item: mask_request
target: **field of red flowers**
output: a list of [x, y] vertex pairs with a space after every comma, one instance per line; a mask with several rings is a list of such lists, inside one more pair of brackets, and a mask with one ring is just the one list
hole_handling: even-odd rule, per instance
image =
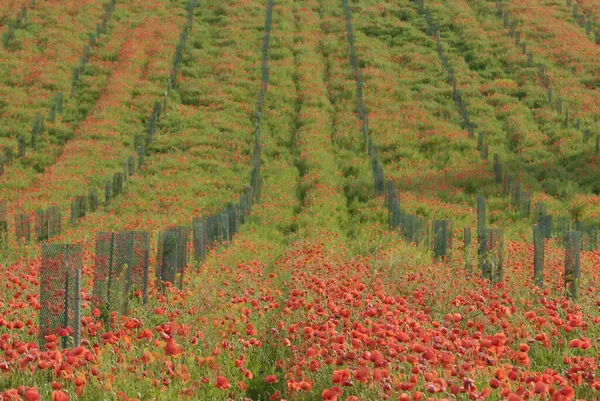
[[[499, 1], [284, 0], [24, 1], [0, 0], [0, 119], [0, 267], [0, 400], [272, 400], [366, 401], [371, 400], [600, 400], [600, 253], [591, 241], [577, 251], [579, 297], [565, 291], [565, 266], [571, 259], [558, 228], [544, 242], [543, 285], [535, 281], [533, 227], [541, 201], [552, 218], [597, 232], [600, 226], [597, 73], [596, 18], [600, 18], [600, 6], [590, 1]], [[52, 205], [61, 210], [62, 231], [47, 243], [82, 245], [81, 288], [76, 287], [81, 340], [74, 344], [71, 326], [44, 333], [42, 283], [46, 275], [41, 241], [17, 239], [16, 219]], [[148, 295], [125, 289], [129, 313], [107, 312], [95, 299], [98, 232], [142, 229], [150, 234]], [[208, 247], [205, 258], [195, 254], [191, 237], [181, 286], [155, 279], [166, 260], [160, 232], [172, 226], [192, 227], [192, 219], [218, 213], [238, 201], [259, 170], [262, 192], [238, 233], [227, 242]], [[463, 228], [477, 229], [477, 196], [485, 196], [488, 226], [503, 229], [502, 280], [491, 284], [478, 267], [485, 262], [477, 235], [465, 246]], [[389, 222], [391, 186], [404, 213], [416, 215], [431, 226], [432, 219], [451, 219], [452, 251], [444, 258], [433, 257], [436, 233], [428, 229], [416, 244]], [[531, 213], [523, 214], [496, 179], [491, 155], [531, 194]], [[136, 172], [128, 176], [121, 194], [104, 203], [104, 186], [131, 156]], [[74, 222], [68, 217], [73, 200], [96, 187], [101, 205]], [[477, 133], [471, 139], [462, 109], [455, 100], [459, 89]], [[386, 194], [377, 191], [377, 171], [384, 171]], [[483, 158], [477, 134], [490, 153]], [[69, 304], [68, 289], [58, 294]]]

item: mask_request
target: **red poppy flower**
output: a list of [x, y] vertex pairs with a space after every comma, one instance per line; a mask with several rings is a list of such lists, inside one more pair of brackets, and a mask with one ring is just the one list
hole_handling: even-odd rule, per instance
[[225, 377], [221, 376], [217, 376], [217, 378], [215, 386], [216, 388], [221, 390], [228, 389], [232, 386], [230, 384], [228, 381]]
[[322, 400], [325, 401], [336, 401], [338, 397], [342, 395], [342, 390], [338, 387], [333, 387], [329, 389], [324, 389], [322, 392]]
[[66, 392], [62, 391], [53, 391], [52, 394], [52, 401], [69, 401], [70, 397]]

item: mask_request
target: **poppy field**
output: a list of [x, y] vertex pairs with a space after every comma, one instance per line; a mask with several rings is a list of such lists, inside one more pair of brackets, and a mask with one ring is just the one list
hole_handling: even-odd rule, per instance
[[409, 0], [182, 0], [145, 2], [140, 0], [6, 0], [0, 2], [0, 269], [0, 400], [272, 400], [366, 401], [371, 400], [600, 400], [600, 201], [600, 141], [597, 51], [600, 45], [600, 6], [589, 0]]

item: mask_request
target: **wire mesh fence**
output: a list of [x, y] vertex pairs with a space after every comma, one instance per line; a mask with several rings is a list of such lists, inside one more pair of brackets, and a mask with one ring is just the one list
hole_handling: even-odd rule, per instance
[[71, 225], [75, 226], [79, 218], [85, 217], [87, 208], [87, 200], [85, 196], [77, 196], [71, 204], [70, 210], [71, 214], [70, 219]]
[[548, 239], [552, 238], [553, 228], [553, 216], [551, 215], [545, 215], [540, 218], [538, 224], [543, 227], [544, 231], [545, 238]]
[[83, 255], [83, 246], [68, 244], [51, 244], [43, 243], [42, 248], [42, 257], [39, 271], [40, 285], [39, 339], [40, 347], [44, 347], [46, 335], [55, 334], [62, 337], [62, 347], [75, 346], [79, 344], [81, 337], [81, 274]]
[[123, 231], [121, 232], [99, 232], [96, 236], [95, 262], [93, 295], [94, 303], [100, 311], [105, 322], [109, 322], [113, 311], [123, 315], [128, 314], [129, 306], [129, 299], [132, 288], [132, 270], [134, 259], [134, 249], [135, 233], [131, 231]]
[[194, 258], [196, 262], [200, 263], [205, 260], [206, 256], [207, 240], [207, 219], [205, 218], [194, 217], [193, 222], [193, 242]]
[[429, 234], [429, 225], [427, 220], [421, 216], [403, 213], [401, 210], [400, 217], [401, 232], [405, 240], [409, 243], [413, 243], [418, 246], [423, 242], [427, 244], [430, 237]]
[[98, 192], [96, 188], [95, 187], [91, 187], [88, 192], [88, 203], [89, 211], [93, 213], [97, 211], [99, 207], [99, 203]]
[[437, 259], [446, 259], [450, 258], [450, 254], [452, 246], [452, 221], [445, 219], [443, 220], [434, 220], [432, 228], [433, 228], [433, 245], [434, 257]]
[[574, 225], [574, 230], [582, 232], [582, 251], [593, 251], [597, 249], [598, 235], [598, 226], [595, 224], [586, 224], [581, 221], [576, 221]]
[[580, 275], [580, 262], [581, 250], [581, 231], [570, 231], [566, 233], [565, 242], [565, 254], [564, 277], [564, 282], [565, 292], [567, 296], [573, 299], [579, 299]]
[[466, 226], [468, 227], [464, 227], [463, 233], [464, 245], [464, 251], [463, 249], [464, 255], [465, 267], [468, 272], [471, 273], [473, 272], [472, 259], [472, 240], [471, 227]]
[[57, 206], [52, 206], [45, 210], [40, 209], [35, 212], [35, 227], [37, 239], [40, 242], [46, 241], [51, 238], [60, 235], [62, 230], [61, 215], [60, 208]]
[[480, 258], [480, 267], [482, 274], [482, 278], [489, 280], [493, 284], [497, 284], [503, 280], [504, 239], [504, 233], [503, 229], [497, 228], [491, 228], [489, 229], [485, 229], [481, 237], [482, 242], [479, 248], [483, 251]]
[[106, 206], [110, 206], [112, 200], [113, 190], [113, 184], [111, 180], [106, 180], [105, 183], [105, 200], [104, 205]]
[[141, 292], [141, 295], [143, 304], [147, 304], [148, 300], [149, 261], [150, 247], [150, 233], [147, 231], [133, 231], [133, 246], [131, 266], [132, 266], [131, 271], [132, 276], [131, 285], [131, 293]]
[[18, 244], [29, 244], [31, 237], [31, 215], [27, 213], [23, 213], [15, 216], [15, 232]]
[[113, 196], [117, 196], [123, 193], [123, 173], [119, 172], [116, 173], [114, 173], [113, 178], [113, 187], [112, 192]]
[[8, 246], [8, 240], [9, 222], [8, 205], [8, 201], [0, 201], [0, 249], [3, 249]]
[[544, 284], [544, 270], [545, 248], [545, 235], [544, 230], [542, 226], [536, 224], [533, 227], [534, 255], [534, 281], [536, 286], [543, 288]]
[[156, 269], [156, 278], [160, 284], [170, 282], [173, 286], [178, 283], [178, 287], [181, 289], [183, 285], [184, 274], [188, 261], [187, 249], [189, 233], [189, 229], [184, 227], [172, 227], [159, 233]]

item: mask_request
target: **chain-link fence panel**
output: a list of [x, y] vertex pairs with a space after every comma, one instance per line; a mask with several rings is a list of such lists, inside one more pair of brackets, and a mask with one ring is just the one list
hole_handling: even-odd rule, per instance
[[124, 315], [128, 314], [129, 306], [129, 298], [131, 293], [132, 283], [132, 268], [134, 244], [134, 231], [122, 231], [117, 233], [114, 238], [114, 256], [113, 258], [114, 264], [113, 268], [114, 276], [111, 281], [111, 288], [112, 298], [111, 306], [112, 310]]
[[135, 157], [131, 155], [128, 159], [128, 175], [131, 176], [135, 174]]
[[59, 206], [52, 206], [47, 209], [48, 217], [48, 237], [51, 238], [61, 235], [62, 230], [61, 213]]
[[74, 202], [72, 202], [70, 206], [70, 222], [72, 226], [76, 226], [77, 220], [77, 204]]
[[544, 203], [546, 202], [537, 202], [535, 205], [535, 220], [539, 222], [542, 217], [542, 216], [546, 215], [547, 209], [547, 205]]
[[123, 177], [123, 173], [118, 172], [113, 174], [113, 196], [117, 196], [123, 193], [123, 183], [124, 182]]
[[559, 242], [564, 243], [564, 239], [566, 234], [566, 232], [570, 231], [571, 227], [571, 220], [569, 217], [563, 216], [561, 217], [556, 218], [555, 223], [554, 232], [557, 238], [561, 241]]
[[238, 203], [233, 203], [228, 208], [230, 227], [230, 233], [231, 239], [240, 232], [240, 209]]
[[496, 184], [501, 184], [502, 182], [502, 165], [500, 161], [499, 156], [496, 152], [493, 157], [493, 168], [495, 179]]
[[502, 281], [504, 273], [503, 269], [504, 251], [504, 230], [499, 228], [488, 229], [486, 233], [486, 241], [488, 261], [490, 268], [490, 280], [492, 284], [496, 284]]
[[143, 303], [146, 304], [148, 299], [149, 262], [150, 244], [150, 233], [146, 231], [133, 231], [133, 248], [131, 269], [132, 275], [132, 292], [141, 291]]
[[510, 190], [512, 186], [513, 178], [511, 175], [506, 174], [503, 178], [503, 195], [506, 196], [510, 195]]
[[25, 158], [26, 154], [26, 137], [22, 135], [18, 137], [18, 155], [20, 159], [21, 159]]
[[434, 258], [439, 259], [450, 258], [450, 254], [452, 246], [452, 222], [449, 220], [434, 220], [432, 225], [433, 233], [433, 246]]
[[586, 225], [585, 230], [585, 241], [582, 249], [588, 251], [594, 251], [598, 249], [598, 231], [599, 231], [598, 227], [595, 223], [594, 225]]
[[463, 233], [464, 245], [464, 251], [463, 249], [464, 255], [465, 267], [468, 272], [471, 273], [473, 272], [472, 249], [472, 240], [471, 227], [466, 226], [468, 227], [464, 227]]
[[159, 233], [159, 237], [157, 261], [157, 265], [156, 272], [158, 280], [164, 282], [170, 282], [175, 286], [178, 282], [178, 287], [182, 290], [185, 268], [188, 263], [187, 249], [190, 229], [183, 227], [171, 227], [166, 231]]
[[13, 160], [13, 149], [9, 147], [4, 147], [4, 160], [7, 165], [8, 165], [12, 164]]
[[575, 224], [574, 230], [582, 232], [582, 251], [593, 251], [597, 249], [597, 242], [598, 230], [597, 226], [593, 224], [589, 225], [584, 223], [578, 220]]
[[122, 164], [123, 166], [123, 172], [122, 174], [124, 183], [125, 182], [127, 182], [129, 178], [129, 167], [128, 160], [124, 160]]
[[229, 226], [229, 215], [226, 211], [219, 214], [218, 229], [218, 240], [219, 244], [224, 244], [229, 241], [230, 237]]
[[541, 217], [539, 224], [544, 227], [545, 238], [548, 239], [552, 238], [553, 228], [553, 216], [551, 215], [545, 215]]
[[185, 269], [188, 264], [188, 247], [190, 234], [190, 230], [185, 227], [178, 227], [172, 229], [177, 230], [178, 234], [177, 254], [177, 258], [179, 278], [179, 288], [182, 289], [183, 288], [183, 284]]
[[564, 282], [565, 292], [567, 296], [573, 299], [579, 299], [580, 277], [580, 264], [581, 242], [581, 232], [577, 231], [570, 231], [566, 233], [565, 242], [565, 261]]
[[521, 201], [521, 191], [522, 193], [521, 184], [518, 182], [513, 182], [510, 188], [510, 192], [512, 204], [516, 207], [520, 207]]
[[528, 217], [531, 213], [531, 192], [523, 191], [521, 194], [520, 212], [520, 216], [523, 218]]
[[93, 213], [97, 211], [99, 207], [99, 203], [98, 192], [96, 188], [95, 187], [91, 187], [88, 192], [88, 203], [89, 211]]
[[427, 220], [420, 216], [403, 213], [401, 211], [400, 220], [400, 224], [403, 236], [406, 242], [413, 243], [418, 246], [419, 244], [423, 242], [427, 243], [429, 238], [428, 228], [428, 224]]
[[105, 183], [105, 201], [104, 205], [108, 207], [111, 203], [113, 195], [113, 184], [111, 180], [106, 180]]
[[534, 253], [534, 281], [536, 286], [543, 289], [544, 283], [544, 271], [545, 249], [545, 234], [544, 230], [542, 226], [536, 224], [533, 227]]
[[489, 280], [493, 285], [503, 280], [503, 267], [504, 245], [504, 234], [503, 229], [496, 228], [494, 229], [485, 229], [481, 237], [480, 250], [482, 251], [479, 259], [480, 269], [482, 273], [482, 278]]
[[22, 213], [24, 214], [19, 214], [15, 216], [15, 231], [18, 244], [29, 244], [31, 237], [31, 215], [28, 213]]
[[78, 196], [75, 198], [75, 202], [77, 210], [77, 218], [82, 218], [86, 216], [87, 208], [87, 200], [85, 196]]
[[60, 208], [57, 206], [50, 206], [47, 210], [39, 209], [35, 211], [35, 227], [37, 240], [40, 242], [45, 241], [61, 234], [62, 229]]
[[193, 222], [193, 240], [194, 258], [197, 263], [201, 263], [205, 260], [206, 254], [206, 248], [207, 244], [206, 239], [207, 234], [206, 229], [206, 219], [197, 217], [194, 217]]
[[400, 219], [401, 215], [400, 202], [398, 197], [394, 196], [390, 201], [390, 208], [388, 212], [388, 220], [389, 226], [393, 229], [398, 229], [400, 225]]
[[95, 305], [99, 309], [104, 320], [108, 322], [113, 311], [123, 315], [128, 313], [129, 306], [128, 302], [132, 289], [132, 272], [134, 249], [134, 240], [135, 236], [133, 231], [124, 231], [119, 233], [103, 232], [97, 233], [96, 238], [94, 281], [93, 297]]
[[43, 132], [44, 128], [44, 118], [42, 115], [38, 114], [36, 116], [36, 120], [35, 120], [32, 132], [32, 145], [33, 149], [37, 151], [38, 149], [38, 141], [39, 135]]
[[244, 224], [246, 221], [249, 211], [249, 209], [247, 191], [249, 191], [249, 187], [247, 185], [244, 189], [244, 190], [240, 196], [240, 224]]
[[48, 214], [47, 210], [39, 209], [35, 211], [35, 229], [36, 233], [37, 241], [40, 242], [48, 240], [48, 230], [49, 232], [48, 223]]
[[157, 254], [156, 271], [156, 277], [159, 282], [169, 282], [174, 283], [177, 270], [177, 244], [178, 236], [176, 232], [172, 231], [163, 231], [159, 233]]
[[93, 303], [101, 312], [102, 316], [105, 321], [109, 321], [111, 295], [109, 289], [111, 284], [109, 279], [112, 275], [114, 238], [114, 233], [108, 232], [97, 232], [95, 240], [94, 275], [93, 294]]
[[[40, 284], [39, 340], [40, 347], [44, 347], [46, 335], [55, 334], [63, 337], [62, 342], [63, 348], [69, 345], [77, 346], [81, 339], [81, 274], [83, 254], [83, 245], [51, 244], [43, 243], [42, 248], [42, 259], [39, 272]], [[68, 334], [73, 342], [69, 344]]]
[[476, 200], [477, 204], [477, 234], [478, 242], [486, 228], [486, 208], [485, 197], [481, 196], [477, 196]]
[[8, 246], [8, 240], [9, 222], [8, 205], [8, 201], [0, 201], [0, 249], [3, 249]]
[[218, 242], [218, 227], [219, 215], [209, 215], [207, 225], [208, 241], [207, 246], [212, 248], [216, 246]]

